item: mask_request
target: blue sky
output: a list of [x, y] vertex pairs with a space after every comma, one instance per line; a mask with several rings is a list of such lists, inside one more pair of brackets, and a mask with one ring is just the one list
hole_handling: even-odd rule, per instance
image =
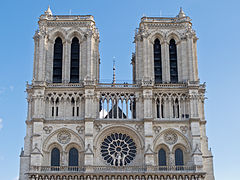
[[142, 16], [175, 16], [179, 13], [179, 8], [182, 7], [186, 14], [192, 18], [193, 26], [196, 31], [199, 38], [198, 43], [198, 59], [200, 80], [207, 83], [206, 117], [207, 123], [207, 133], [214, 157], [214, 162], [215, 176], [217, 180], [224, 180], [228, 179], [237, 180], [237, 174], [240, 169], [239, 163], [240, 161], [239, 151], [240, 145], [239, 137], [240, 118], [239, 114], [240, 108], [239, 104], [240, 100], [239, 90], [240, 86], [240, 60], [239, 56], [240, 48], [239, 44], [240, 40], [239, 32], [240, 26], [240, 20], [239, 10], [240, 2], [236, 0], [221, 1], [211, 0], [171, 0], [167, 1], [159, 0], [123, 0], [119, 1], [115, 0], [70, 0], [66, 1], [62, 0], [43, 0], [39, 1], [27, 0], [18, 1], [9, 0], [1, 2], [1, 23], [0, 34], [1, 40], [0, 47], [1, 51], [0, 56], [0, 180], [15, 180], [18, 175], [19, 167], [19, 157], [20, 149], [23, 145], [25, 133], [25, 122], [27, 111], [27, 105], [25, 89], [25, 82], [32, 80], [34, 43], [32, 38], [37, 27], [38, 18], [47, 8], [49, 3], [54, 14], [67, 14], [71, 11], [72, 14], [92, 14], [95, 18], [96, 24], [100, 32], [101, 71], [100, 76], [102, 80], [111, 80], [112, 76], [112, 57], [116, 56], [116, 74], [117, 80], [131, 80], [131, 66], [130, 64], [131, 54], [134, 50], [133, 38], [135, 28], [137, 28]]

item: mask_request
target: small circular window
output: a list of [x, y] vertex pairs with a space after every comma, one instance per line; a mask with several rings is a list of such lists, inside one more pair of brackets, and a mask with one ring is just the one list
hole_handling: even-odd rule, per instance
[[109, 164], [115, 166], [124, 166], [130, 163], [135, 157], [137, 152], [135, 143], [131, 137], [125, 134], [119, 133], [112, 133], [111, 135], [107, 136], [104, 140], [101, 145], [101, 154], [104, 160]]

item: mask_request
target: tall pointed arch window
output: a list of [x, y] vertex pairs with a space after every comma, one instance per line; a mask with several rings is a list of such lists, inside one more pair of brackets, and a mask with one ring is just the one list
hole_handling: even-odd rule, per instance
[[167, 162], [166, 164], [166, 151], [165, 150], [161, 148], [158, 152], [158, 165], [161, 166], [166, 166]]
[[71, 148], [69, 151], [69, 166], [78, 166], [79, 159], [78, 150], [75, 148]]
[[178, 147], [175, 151], [175, 165], [178, 166], [183, 166], [184, 164], [183, 155], [183, 151], [179, 148]]
[[161, 83], [162, 81], [162, 68], [161, 53], [161, 45], [159, 39], [156, 39], [154, 42], [154, 67], [155, 79], [155, 83]]
[[53, 83], [61, 83], [62, 81], [62, 60], [63, 50], [63, 46], [62, 41], [60, 37], [58, 37], [55, 41], [54, 47], [54, 51], [53, 68]]
[[70, 78], [70, 82], [73, 83], [78, 83], [79, 81], [79, 42], [78, 38], [74, 37], [72, 41], [71, 48], [71, 61]]
[[171, 82], [175, 83], [178, 82], [178, 74], [177, 59], [177, 49], [176, 44], [174, 39], [171, 39], [170, 42], [169, 46], [169, 50], [170, 66], [170, 78]]
[[58, 148], [53, 148], [51, 152], [51, 166], [60, 166], [60, 152]]

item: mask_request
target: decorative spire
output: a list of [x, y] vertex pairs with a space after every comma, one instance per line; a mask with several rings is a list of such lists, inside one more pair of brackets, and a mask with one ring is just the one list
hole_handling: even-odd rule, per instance
[[176, 16], [179, 18], [186, 17], [185, 13], [183, 11], [182, 7], [180, 7], [180, 11], [178, 15]]
[[52, 16], [52, 12], [50, 8], [50, 6], [47, 7], [49, 8], [45, 11], [45, 15], [47, 15]]
[[116, 84], [116, 80], [115, 71], [115, 57], [113, 57], [113, 79], [112, 84]]

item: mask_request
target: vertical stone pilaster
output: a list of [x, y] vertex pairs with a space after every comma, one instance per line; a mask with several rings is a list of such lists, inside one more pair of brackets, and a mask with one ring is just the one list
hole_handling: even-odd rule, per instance
[[37, 78], [38, 74], [38, 70], [39, 58], [39, 52], [38, 54], [39, 50], [39, 37], [40, 37], [38, 32], [36, 32], [34, 38], [34, 59], [33, 74], [33, 80], [36, 80], [38, 77]]
[[150, 89], [144, 89], [143, 92], [144, 111], [144, 130], [145, 148], [145, 161], [146, 165], [154, 165], [154, 159], [153, 142], [153, 137], [152, 122], [153, 118], [152, 101], [152, 90]]
[[144, 130], [145, 144], [145, 148], [144, 152], [145, 151], [144, 155], [145, 159], [145, 164], [149, 166], [153, 166], [155, 162], [154, 161], [153, 141], [153, 136], [152, 125], [153, 127], [152, 123], [152, 119], [145, 119], [144, 122]]
[[143, 79], [146, 79], [147, 77], [148, 71], [147, 56], [147, 41], [146, 43], [147, 39], [145, 38], [143, 38], [143, 43], [142, 41], [143, 45], [143, 58], [142, 59], [144, 63], [142, 64], [144, 64], [143, 73]]
[[197, 82], [198, 78], [199, 80], [198, 75], [198, 67], [197, 52], [197, 43], [196, 45], [197, 41], [197, 38], [195, 37], [193, 37], [193, 59], [194, 73], [194, 78]]
[[149, 56], [148, 54], [149, 58], [149, 75], [153, 81], [155, 79], [155, 75], [154, 72], [155, 74], [154, 69], [154, 54], [153, 43], [149, 41], [148, 43], [149, 45], [148, 44], [149, 53], [148, 51]]
[[169, 53], [169, 43], [165, 41], [164, 40], [162, 47], [162, 53], [163, 53], [162, 58], [162, 62], [163, 78], [163, 82], [170, 82], [170, 68]]
[[93, 165], [93, 160], [94, 156], [93, 151], [93, 127], [94, 129], [93, 122], [94, 118], [96, 118], [95, 108], [96, 104], [95, 102], [94, 104], [94, 90], [89, 88], [91, 87], [85, 89], [85, 165]]
[[[180, 44], [181, 48], [176, 52], [179, 53], [177, 52], [181, 53], [178, 55], [178, 57], [181, 56], [180, 58], [182, 62], [181, 70], [182, 74], [182, 81], [186, 82], [188, 80], [189, 74], [189, 65], [188, 61], [187, 48], [187, 42], [185, 38], [183, 38], [180, 42]], [[182, 52], [178, 52], [180, 51]]]
[[67, 41], [63, 41], [63, 48], [62, 63], [62, 81], [63, 83], [67, 83], [66, 74], [68, 64], [67, 66], [67, 60], [68, 56], [67, 58], [68, 52], [68, 43]]
[[41, 119], [36, 119], [34, 123], [33, 121], [33, 129], [32, 140], [31, 157], [31, 165], [34, 166], [41, 166], [43, 156], [42, 151], [42, 139], [43, 127], [43, 123]]
[[86, 59], [87, 67], [87, 71], [86, 76], [87, 78], [92, 80], [91, 74], [92, 72], [90, 71], [92, 71], [91, 67], [92, 63], [92, 51], [91, 53], [92, 49], [92, 32], [90, 31], [88, 32], [87, 41], [87, 45], [86, 43], [87, 49], [86, 47], [87, 51], [86, 49], [87, 53], [87, 57]]
[[36, 79], [36, 81], [43, 81], [43, 75], [44, 77], [43, 70], [43, 66], [45, 51], [45, 37], [42, 35], [41, 34], [39, 41], [39, 52], [37, 66], [38, 71]]
[[48, 41], [48, 49], [47, 53], [46, 66], [46, 81], [48, 82], [52, 82], [53, 72], [52, 73], [53, 69], [53, 59], [54, 45], [52, 41]]
[[66, 49], [64, 57], [65, 61], [64, 59], [63, 73], [64, 71], [64, 82], [69, 83], [70, 81], [71, 61], [71, 41], [67, 40], [65, 44]]
[[201, 143], [200, 136], [201, 138], [200, 129], [200, 125], [198, 120], [191, 120], [191, 125], [190, 123], [191, 129], [192, 141], [192, 145], [193, 149], [192, 156], [194, 165], [202, 166], [203, 162], [201, 148]]
[[182, 56], [181, 52], [182, 54], [181, 48], [182, 50], [181, 41], [179, 41], [179, 43], [178, 41], [176, 45], [177, 47], [177, 63], [178, 77], [178, 81], [181, 82], [183, 81], [182, 72], [182, 65], [183, 67], [182, 63], [183, 59], [182, 61]]
[[189, 72], [189, 77], [188, 77], [190, 81], [194, 81], [195, 80], [194, 75], [194, 71], [193, 56], [193, 39], [190, 37], [188, 37], [187, 40], [187, 48], [188, 56]]
[[143, 98], [144, 108], [144, 118], [150, 119], [153, 118], [152, 102], [152, 90], [148, 89], [144, 89], [146, 90], [143, 90], [143, 96], [144, 100]]

